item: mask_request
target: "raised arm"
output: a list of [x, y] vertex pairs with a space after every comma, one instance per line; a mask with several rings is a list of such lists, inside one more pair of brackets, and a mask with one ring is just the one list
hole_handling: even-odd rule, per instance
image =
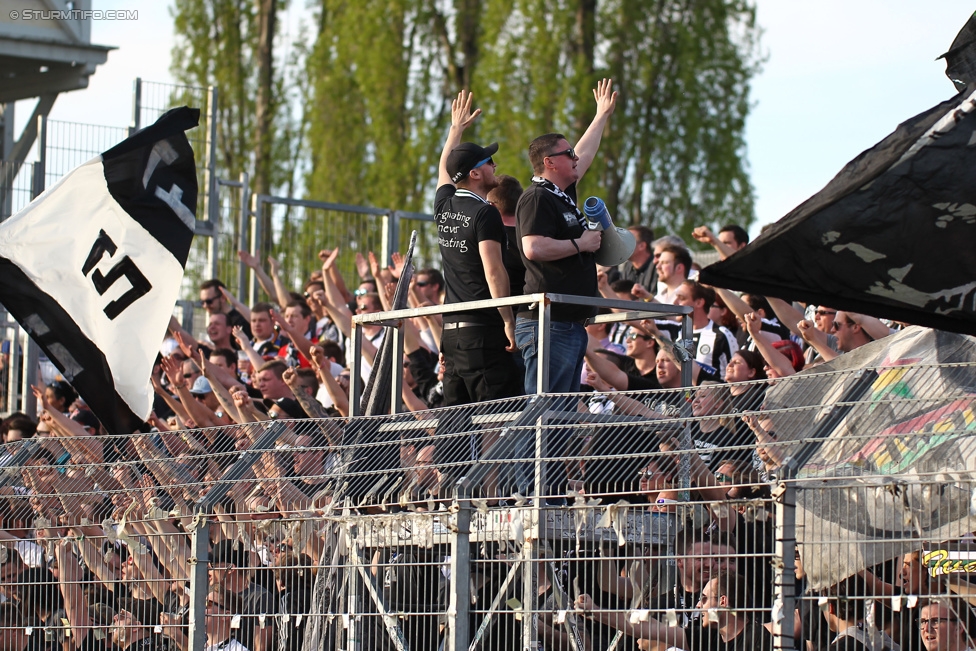
[[439, 162], [437, 187], [448, 184], [454, 185], [447, 171], [447, 159], [452, 150], [460, 145], [463, 132], [481, 113], [481, 109], [471, 110], [473, 96], [469, 91], [461, 90], [456, 98], [452, 101], [451, 126], [444, 144]]
[[731, 256], [735, 251], [720, 240], [714, 234], [708, 226], [700, 226], [693, 230], [692, 235], [697, 241], [711, 245], [719, 254], [720, 259], [724, 260]]
[[262, 288], [269, 298], [274, 298], [276, 295], [275, 283], [263, 268], [260, 259], [257, 255], [253, 255], [245, 251], [238, 251], [238, 257], [246, 266], [254, 271], [258, 281]]
[[629, 384], [629, 380], [627, 374], [600, 354], [595, 351], [600, 348], [599, 341], [594, 337], [588, 334], [588, 341], [585, 356], [586, 362], [590, 369], [604, 381], [613, 388], [620, 391], [627, 391]]
[[804, 320], [804, 314], [798, 310], [790, 303], [781, 299], [767, 296], [767, 300], [772, 308], [778, 320], [783, 324], [787, 326], [794, 335], [802, 337], [803, 336], [797, 324]]
[[811, 321], [801, 319], [796, 326], [802, 338], [816, 350], [826, 362], [838, 357], [839, 353], [830, 347], [827, 334], [817, 329]]
[[591, 165], [599, 148], [606, 125], [615, 108], [618, 95], [613, 89], [612, 79], [602, 79], [593, 91], [597, 106], [596, 114], [586, 131], [579, 139], [575, 149], [578, 160], [577, 164], [578, 180], [582, 178]]
[[760, 332], [761, 328], [761, 320], [758, 314], [751, 312], [745, 315], [744, 322], [747, 330], [755, 343], [756, 347], [769, 366], [775, 370], [780, 377], [787, 377], [796, 373], [792, 365], [785, 355], [779, 352], [766, 337], [761, 336]]
[[275, 294], [278, 305], [283, 308], [292, 300], [291, 295], [282, 277], [280, 260], [272, 256], [267, 257], [268, 262], [272, 279], [276, 294]]

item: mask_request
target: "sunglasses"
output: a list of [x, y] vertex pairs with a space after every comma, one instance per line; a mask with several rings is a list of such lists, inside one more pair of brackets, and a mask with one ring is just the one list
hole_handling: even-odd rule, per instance
[[430, 285], [432, 283], [429, 281], [418, 281], [414, 284], [419, 287], [425, 287]]
[[649, 340], [653, 337], [647, 335], [643, 335], [638, 333], [630, 333], [626, 335], [627, 339], [631, 340], [635, 340], [639, 338], [645, 340]]
[[714, 476], [717, 482], [721, 483], [726, 482], [730, 483], [734, 483], [734, 479], [730, 476], [722, 473], [716, 473]]
[[196, 373], [191, 372], [189, 373], [185, 373], [181, 376], [185, 379], [188, 379], [193, 377], [197, 375]]
[[218, 300], [221, 297], [215, 296], [210, 298], [201, 299], [201, 302], [204, 306], [208, 306], [212, 303]]
[[577, 157], [574, 148], [569, 148], [562, 151], [552, 153], [547, 156], [551, 158], [565, 155], [572, 159], [576, 159]]
[[494, 164], [492, 157], [488, 157], [488, 158], [481, 161], [475, 165], [472, 169], [477, 169], [487, 164], [495, 165]]
[[357, 304], [357, 309], [361, 311], [366, 311], [372, 309], [372, 306], [368, 304]]
[[368, 293], [367, 289], [366, 289], [361, 288], [357, 289], [353, 292], [354, 296], [359, 297], [363, 296]]
[[837, 311], [831, 311], [819, 309], [815, 310], [815, 315], [818, 316], [826, 316], [835, 315]]

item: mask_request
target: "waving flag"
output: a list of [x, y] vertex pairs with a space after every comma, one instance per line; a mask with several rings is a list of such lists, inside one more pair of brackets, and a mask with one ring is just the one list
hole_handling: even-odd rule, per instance
[[40, 346], [79, 393], [111, 434], [126, 434], [142, 428], [151, 410], [152, 394], [149, 376], [178, 294], [194, 231], [197, 190], [194, 157], [184, 131], [197, 125], [200, 111], [184, 107], [167, 112], [155, 123], [66, 175], [18, 214], [0, 224], [0, 301]]
[[791, 300], [797, 300], [967, 334], [976, 334], [976, 258], [970, 245], [976, 235], [976, 93], [972, 88], [902, 124], [882, 142], [854, 159], [823, 189], [764, 232], [756, 241], [729, 258], [703, 269], [699, 278], [706, 284]]

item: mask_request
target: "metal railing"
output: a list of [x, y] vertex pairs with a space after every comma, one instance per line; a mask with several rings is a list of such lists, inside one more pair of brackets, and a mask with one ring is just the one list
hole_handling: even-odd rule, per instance
[[[908, 649], [917, 646], [915, 622], [930, 599], [959, 605], [973, 557], [974, 436], [973, 363], [887, 366], [804, 374], [771, 382], [624, 393], [534, 396], [483, 404], [388, 416], [254, 423], [221, 428], [124, 436], [40, 437], [6, 445], [0, 473], [0, 587], [11, 604], [0, 628], [59, 639], [104, 634], [120, 645], [165, 637], [183, 651], [197, 650], [231, 635], [246, 648], [259, 648], [284, 636], [291, 649], [633, 648], [636, 638], [716, 650], [710, 634], [734, 615], [774, 628], [777, 648], [826, 644], [840, 631], [820, 631], [821, 608], [848, 609], [866, 635], [885, 632]], [[547, 451], [505, 442], [534, 440], [541, 430], [553, 444]], [[682, 490], [677, 477], [684, 459], [692, 463], [693, 486]], [[733, 604], [718, 608], [698, 601], [718, 589]], [[546, 466], [565, 470], [560, 484], [538, 481]], [[794, 559], [802, 561], [803, 589], [795, 583]], [[792, 630], [794, 607], [799, 609], [802, 628]], [[691, 428], [693, 445], [681, 443], [684, 429]], [[837, 424], [827, 437], [820, 436], [827, 420]]]

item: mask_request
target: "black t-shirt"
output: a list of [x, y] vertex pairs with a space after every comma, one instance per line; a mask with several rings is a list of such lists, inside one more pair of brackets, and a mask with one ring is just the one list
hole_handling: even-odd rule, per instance
[[[226, 315], [228, 327], [232, 328], [235, 326], [241, 326], [245, 333], [249, 338], [253, 337], [251, 330], [249, 321], [238, 311], [236, 309], [232, 308]], [[236, 343], [236, 342], [232, 337], [232, 342]]]
[[510, 295], [515, 296], [522, 295], [524, 290], [526, 269], [519, 250], [516, 230], [514, 226], [504, 226], [504, 230], [506, 237], [505, 245], [503, 248], [503, 261], [509, 276], [510, 286]]
[[[438, 230], [438, 242], [443, 262], [442, 267], [445, 280], [445, 304], [451, 304], [492, 299], [479, 247], [481, 241], [496, 241], [504, 248], [505, 238], [504, 227], [498, 210], [482, 198], [470, 191], [445, 184], [438, 188], [435, 197], [435, 220]], [[444, 315], [444, 322], [475, 322], [490, 325], [503, 325], [498, 309], [485, 309], [469, 312], [452, 313]]]
[[[522, 237], [529, 235], [538, 235], [557, 240], [579, 239], [585, 230], [577, 218], [576, 209], [566, 201], [540, 185], [533, 183], [520, 197], [516, 210], [516, 229], [519, 247], [526, 270], [524, 293], [549, 292], [591, 297], [597, 297], [596, 268], [594, 254], [586, 252], [576, 253], [561, 259], [544, 262], [535, 262], [525, 258]], [[582, 321], [594, 315], [596, 309], [589, 306], [555, 303], [551, 307], [552, 321]], [[576, 183], [565, 189], [565, 194], [576, 202]], [[518, 314], [525, 318], [537, 318], [536, 313], [525, 310]]]
[[656, 369], [652, 368], [649, 372], [641, 375], [627, 375], [628, 380], [627, 391], [650, 390], [658, 389], [662, 388], [657, 378]]
[[236, 639], [248, 649], [254, 649], [254, 641], [255, 631], [261, 629], [260, 616], [265, 615], [264, 627], [270, 627], [275, 625], [275, 616], [278, 610], [278, 599], [267, 590], [253, 581], [240, 595], [241, 600], [242, 618], [240, 627], [235, 634]]

